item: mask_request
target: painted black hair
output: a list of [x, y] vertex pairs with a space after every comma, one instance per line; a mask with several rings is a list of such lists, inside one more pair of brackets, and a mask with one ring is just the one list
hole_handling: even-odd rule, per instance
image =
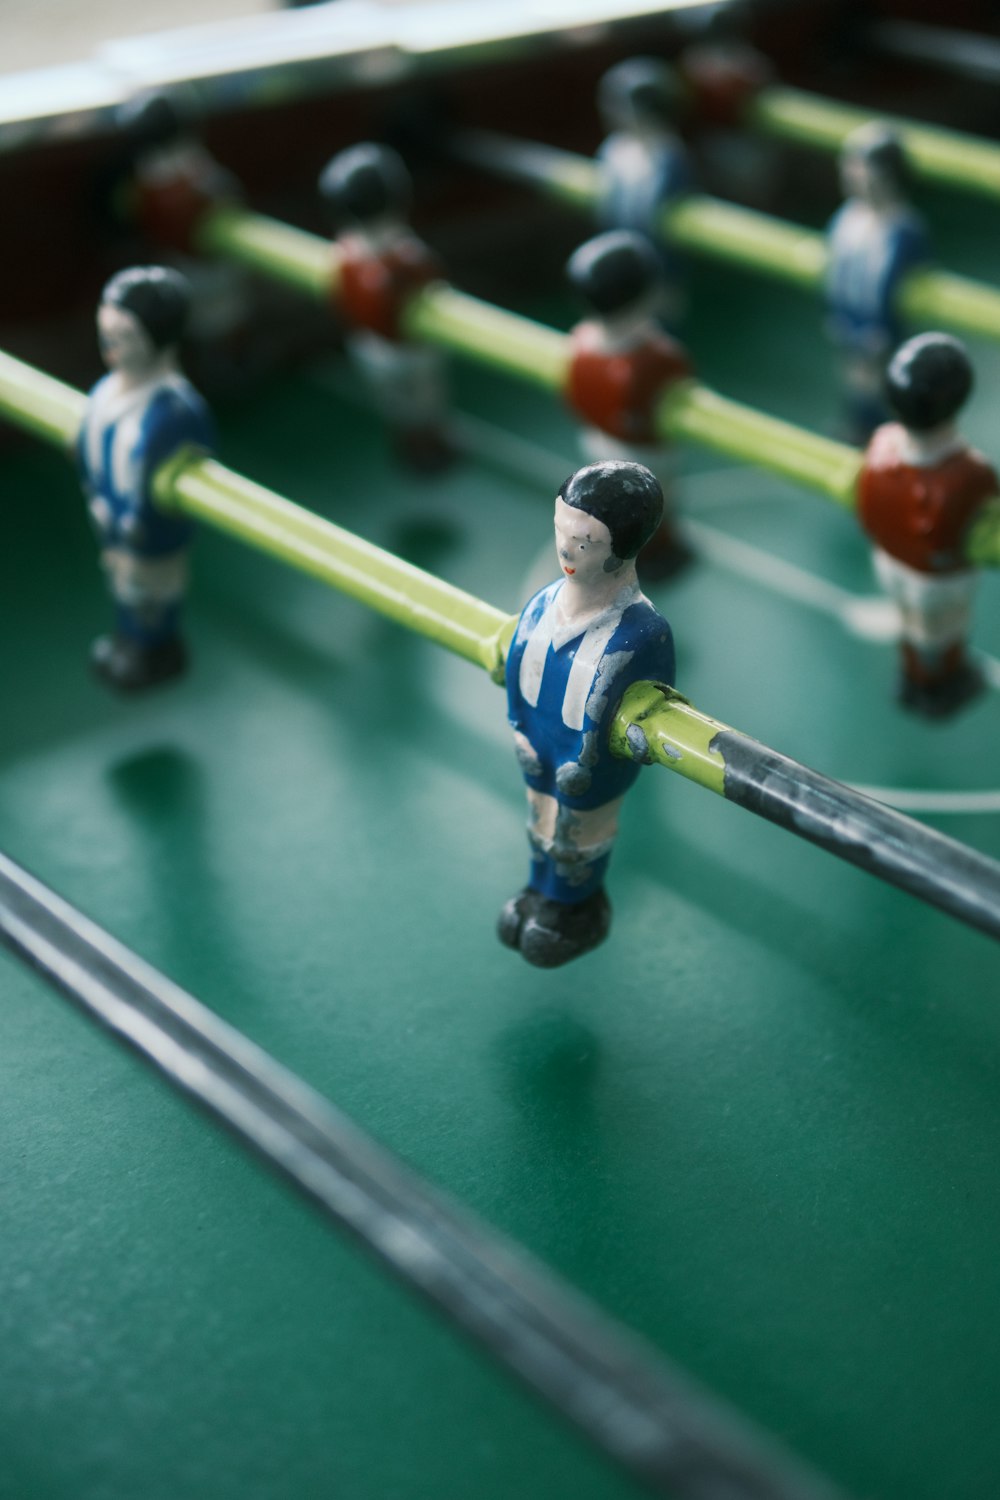
[[558, 495], [566, 504], [600, 520], [610, 531], [614, 557], [624, 560], [634, 558], [656, 530], [662, 518], [663, 494], [659, 482], [648, 468], [632, 461], [608, 460], [591, 464], [576, 471], [562, 485]]
[[666, 126], [672, 125], [678, 117], [682, 100], [682, 89], [675, 70], [664, 60], [648, 57], [635, 57], [616, 64], [604, 74], [599, 83], [597, 99], [599, 112], [610, 128], [626, 127], [636, 121], [648, 121]]
[[391, 148], [371, 143], [362, 143], [339, 153], [329, 162], [319, 178], [319, 193], [337, 221], [354, 220], [363, 224], [389, 214], [405, 216], [409, 208], [411, 192], [409, 173], [401, 157]]
[[146, 266], [126, 269], [116, 274], [104, 287], [100, 302], [126, 310], [141, 324], [156, 349], [161, 350], [176, 344], [183, 334], [190, 306], [190, 285], [186, 277], [174, 270], [159, 266]]
[[885, 376], [886, 396], [891, 409], [906, 427], [918, 432], [930, 430], [952, 419], [966, 401], [972, 389], [974, 380], [971, 362], [963, 344], [952, 336], [931, 332], [914, 337], [901, 346], [891, 360]]
[[888, 178], [901, 195], [908, 194], [911, 184], [911, 174], [906, 153], [897, 135], [888, 127], [876, 122], [872, 122], [854, 131], [846, 140], [844, 150], [846, 156], [864, 160], [868, 166]]
[[174, 98], [162, 92], [146, 91], [128, 100], [116, 111], [116, 122], [135, 150], [144, 150], [173, 144], [184, 135], [186, 123]]
[[635, 231], [618, 230], [597, 236], [579, 247], [566, 264], [566, 274], [571, 286], [585, 304], [599, 315], [608, 315], [622, 310], [662, 287], [663, 274], [661, 261], [650, 241]]

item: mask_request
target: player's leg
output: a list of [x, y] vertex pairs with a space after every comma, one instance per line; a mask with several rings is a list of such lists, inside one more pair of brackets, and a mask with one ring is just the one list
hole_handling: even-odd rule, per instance
[[115, 608], [115, 628], [112, 634], [97, 638], [91, 649], [91, 665], [100, 677], [121, 692], [138, 691], [177, 676], [187, 667], [187, 653], [180, 632], [180, 613], [188, 575], [186, 550], [155, 558], [142, 558], [124, 549], [107, 549], [101, 556]]
[[443, 355], [436, 347], [397, 343], [366, 331], [353, 334], [348, 341], [349, 353], [371, 392], [373, 401], [390, 430], [398, 456], [409, 467], [420, 472], [437, 472], [451, 460], [452, 450], [447, 434], [448, 393]]
[[886, 405], [884, 390], [885, 370], [890, 350], [875, 352], [848, 348], [840, 352], [840, 370], [843, 437], [854, 444], [865, 444], [879, 425], [886, 421], [889, 415]]
[[604, 880], [618, 826], [622, 797], [594, 809], [576, 810], [555, 797], [527, 789], [529, 809], [528, 831], [531, 848], [531, 872], [529, 884], [503, 908], [498, 925], [499, 936], [508, 946], [518, 948], [528, 961], [540, 967], [557, 967], [599, 945], [609, 933], [612, 910], [604, 889]]
[[930, 717], [943, 717], [960, 708], [983, 688], [982, 676], [969, 659], [966, 648], [978, 575], [971, 569], [948, 575], [925, 575], [877, 551], [875, 561], [879, 581], [899, 607], [901, 624], [901, 674], [898, 694], [902, 705]]

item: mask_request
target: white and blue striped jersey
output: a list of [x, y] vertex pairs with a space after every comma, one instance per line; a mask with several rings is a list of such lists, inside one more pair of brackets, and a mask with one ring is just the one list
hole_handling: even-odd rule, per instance
[[185, 444], [210, 450], [213, 445], [212, 423], [206, 404], [184, 377], [175, 373], [123, 391], [113, 375], [104, 376], [91, 391], [78, 443], [78, 461], [87, 497], [103, 500], [98, 530], [102, 547], [123, 547], [141, 556], [154, 557], [178, 550], [189, 542], [194, 528], [188, 520], [168, 515], [154, 504], [149, 487], [158, 468]]

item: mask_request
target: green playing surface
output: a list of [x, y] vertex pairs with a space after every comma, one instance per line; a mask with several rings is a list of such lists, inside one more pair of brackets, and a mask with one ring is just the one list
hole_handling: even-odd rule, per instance
[[[997, 948], [985, 938], [665, 772], [646, 771], [629, 803], [610, 881], [616, 927], [603, 950], [564, 971], [538, 973], [496, 943], [492, 922], [526, 873], [521, 783], [506, 739], [503, 696], [484, 674], [219, 536], [201, 537], [187, 631], [197, 659], [187, 680], [135, 702], [114, 701], [86, 674], [85, 652], [108, 614], [73, 474], [58, 454], [26, 448], [4, 458], [4, 545], [0, 555], [0, 846], [346, 1109], [366, 1128], [857, 1494], [893, 1500], [987, 1500], [998, 1475], [1000, 1028]], [[632, 1487], [322, 1225], [225, 1138], [7, 957], [3, 961], [0, 1246], [0, 1495], [6, 1500], [276, 1500], [317, 1495], [384, 1500], [626, 1497]], [[681, 462], [690, 518], [710, 530], [707, 558], [655, 595], [678, 636], [679, 686], [699, 707], [828, 774], [869, 786], [951, 794], [1000, 790], [996, 691], [949, 725], [924, 726], [892, 704], [893, 648], [843, 623], [849, 597], [873, 594], [866, 550], [849, 517], [770, 479], [690, 453]], [[345, 399], [334, 362], [272, 386], [221, 417], [223, 461], [510, 610], [550, 544], [552, 478], [573, 467], [573, 428], [547, 398], [462, 369], [457, 383], [474, 453], [443, 479], [419, 483], [392, 469], [374, 417]], [[697, 275], [692, 341], [703, 378], [725, 392], [818, 428], [832, 400], [816, 307], [805, 297], [708, 270]], [[982, 380], [967, 428], [994, 457], [998, 355], [975, 349]], [[959, 810], [929, 820], [969, 844], [1000, 858], [1000, 812]], [[1000, 655], [1000, 579], [985, 579], [976, 641]], [[509, 431], [542, 450], [535, 475]], [[802, 571], [773, 577], [772, 552]]]

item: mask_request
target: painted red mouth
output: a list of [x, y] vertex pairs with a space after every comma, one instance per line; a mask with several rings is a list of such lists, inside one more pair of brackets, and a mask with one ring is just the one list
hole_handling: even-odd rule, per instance
[[563, 570], [567, 575], [571, 576], [575, 574], [575, 569], [564, 566]]

